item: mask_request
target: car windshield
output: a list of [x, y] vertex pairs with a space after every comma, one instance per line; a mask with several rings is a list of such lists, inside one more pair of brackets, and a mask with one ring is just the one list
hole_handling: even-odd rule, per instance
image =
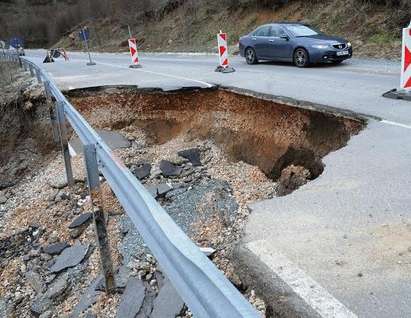
[[286, 25], [286, 28], [291, 32], [297, 37], [310, 36], [314, 35], [318, 35], [319, 33], [313, 29], [309, 27], [304, 25], [295, 24], [289, 24], [291, 25]]

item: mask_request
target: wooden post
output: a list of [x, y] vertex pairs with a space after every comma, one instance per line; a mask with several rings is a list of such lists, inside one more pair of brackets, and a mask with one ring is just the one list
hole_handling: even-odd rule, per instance
[[88, 185], [93, 207], [93, 217], [95, 226], [95, 230], [99, 247], [101, 265], [105, 280], [105, 289], [107, 293], [112, 293], [115, 289], [115, 284], [113, 267], [110, 250], [108, 232], [107, 234], [106, 223], [104, 212], [102, 194], [100, 189], [100, 185], [98, 168], [95, 145], [89, 144], [84, 146], [84, 154], [86, 166]]
[[68, 186], [72, 187], [74, 185], [74, 181], [71, 163], [70, 155], [68, 145], [67, 134], [67, 130], [64, 112], [64, 106], [63, 102], [57, 101], [55, 105], [56, 105], [56, 109], [59, 131], [59, 137], [62, 149], [65, 165]]

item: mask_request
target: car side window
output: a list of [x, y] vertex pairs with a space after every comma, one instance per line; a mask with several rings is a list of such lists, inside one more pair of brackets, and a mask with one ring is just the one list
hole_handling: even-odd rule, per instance
[[272, 25], [271, 28], [269, 36], [272, 37], [278, 37], [279, 35], [279, 27], [276, 25]]
[[280, 37], [286, 35], [285, 31], [278, 25], [273, 25], [271, 26], [270, 35], [268, 36], [273, 37]]
[[253, 36], [269, 36], [271, 28], [270, 26], [264, 26], [259, 28], [254, 32]]

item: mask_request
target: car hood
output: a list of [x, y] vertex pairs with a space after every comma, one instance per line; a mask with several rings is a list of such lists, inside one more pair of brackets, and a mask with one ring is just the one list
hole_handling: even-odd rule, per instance
[[314, 43], [315, 41], [316, 43], [321, 42], [333, 43], [337, 42], [339, 43], [343, 43], [347, 42], [346, 40], [340, 37], [324, 35], [322, 34], [318, 34], [318, 35], [299, 37], [297, 38], [301, 39], [303, 38], [309, 41]]

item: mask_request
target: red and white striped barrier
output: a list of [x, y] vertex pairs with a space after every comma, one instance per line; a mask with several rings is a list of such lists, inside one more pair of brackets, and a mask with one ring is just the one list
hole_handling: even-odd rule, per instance
[[140, 63], [138, 53], [136, 39], [134, 38], [130, 38], [128, 41], [130, 51], [132, 62], [132, 64], [128, 67], [133, 68], [140, 68], [142, 67]]
[[411, 90], [411, 22], [408, 27], [403, 29], [402, 55], [402, 59], [401, 80], [401, 89], [407, 90]]
[[216, 69], [215, 71], [217, 72], [228, 73], [233, 72], [236, 70], [234, 68], [229, 65], [228, 52], [227, 38], [227, 34], [220, 31], [220, 32], [217, 36], [218, 47], [219, 59], [219, 65]]

